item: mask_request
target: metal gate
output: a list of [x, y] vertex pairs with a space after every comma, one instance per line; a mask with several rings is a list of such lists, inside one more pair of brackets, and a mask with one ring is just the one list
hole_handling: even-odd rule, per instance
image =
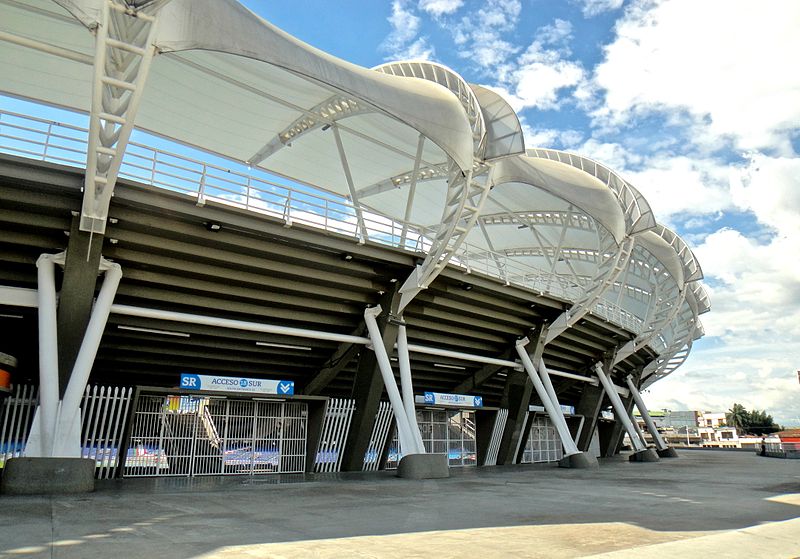
[[[475, 412], [471, 410], [424, 409], [416, 412], [417, 421], [424, 445], [426, 453], [447, 454], [449, 467], [477, 466]], [[388, 469], [396, 468], [399, 462], [398, 443], [396, 429], [386, 468]]]
[[163, 476], [244, 475], [275, 473], [298, 473], [305, 472], [308, 410], [306, 403], [298, 402], [250, 399], [230, 399], [221, 397], [140, 395], [132, 422], [129, 447], [124, 472], [125, 477]]
[[561, 439], [554, 425], [551, 421], [548, 416], [536, 413], [531, 421], [529, 434], [523, 454], [520, 463], [556, 462], [560, 460], [563, 456], [563, 448]]

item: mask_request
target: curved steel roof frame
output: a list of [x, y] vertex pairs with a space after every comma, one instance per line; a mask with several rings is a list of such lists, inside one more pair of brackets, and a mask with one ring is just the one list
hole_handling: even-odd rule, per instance
[[650, 203], [630, 184], [606, 166], [579, 155], [548, 149], [525, 149], [519, 118], [505, 100], [491, 89], [470, 84], [450, 68], [427, 61], [394, 61], [369, 70], [336, 58], [295, 39], [232, 0], [35, 0], [0, 3], [0, 37], [10, 52], [0, 64], [3, 92], [90, 113], [82, 229], [103, 233], [115, 182], [134, 126], [335, 194], [353, 204], [352, 223], [360, 242], [370, 241], [365, 215], [401, 228], [399, 248], [424, 251], [425, 258], [402, 285], [399, 312], [449, 264], [490, 269], [506, 283], [517, 283], [573, 304], [549, 327], [548, 342], [590, 312], [624, 325], [635, 337], [617, 354], [623, 357], [649, 344], [660, 356], [646, 370], [649, 378], [660, 378], [681, 363], [702, 327], [697, 317], [710, 307], [701, 284], [702, 269], [688, 245], [676, 233], [656, 223]]

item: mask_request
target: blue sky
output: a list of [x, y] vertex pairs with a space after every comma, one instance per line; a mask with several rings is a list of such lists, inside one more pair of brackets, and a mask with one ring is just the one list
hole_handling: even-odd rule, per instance
[[[713, 310], [702, 318], [706, 333], [682, 368], [648, 390], [647, 399], [652, 408], [726, 410], [735, 402], [770, 412], [780, 423], [800, 425], [800, 257], [800, 76], [794, 59], [800, 50], [800, 1], [773, 0], [767, 4], [745, 0], [485, 0], [400, 0], [275, 2], [243, 0], [248, 7], [282, 29], [320, 49], [366, 67], [401, 59], [431, 59], [449, 66], [470, 81], [496, 89], [513, 105], [522, 119], [528, 147], [553, 147], [587, 155], [615, 169], [647, 197], [661, 222], [677, 231], [692, 245], [703, 267]], [[0, 97], [0, 105], [15, 110], [20, 104]]]
[[441, 62], [471, 81], [500, 90], [523, 118], [528, 146], [556, 147], [587, 155], [612, 166], [647, 196], [661, 221], [681, 234], [693, 247], [703, 266], [713, 311], [702, 318], [707, 333], [682, 368], [647, 391], [648, 402], [653, 408], [727, 410], [734, 402], [769, 411], [780, 423], [800, 425], [800, 385], [795, 371], [800, 369], [800, 78], [789, 53], [800, 53], [800, 3], [774, 0], [767, 5], [746, 0], [691, 1], [551, 0], [407, 0], [329, 3], [325, 2], [280, 3], [248, 0], [244, 3], [263, 17], [306, 42], [342, 58], [369, 67], [391, 60], [424, 58]]

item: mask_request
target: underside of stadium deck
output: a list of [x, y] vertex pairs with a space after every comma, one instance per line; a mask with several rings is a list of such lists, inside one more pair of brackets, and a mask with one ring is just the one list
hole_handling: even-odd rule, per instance
[[[639, 460], [657, 460], [630, 414], [634, 402], [650, 420], [638, 391], [681, 365], [702, 329], [698, 316], [709, 309], [698, 262], [679, 236], [656, 222], [646, 199], [611, 169], [578, 155], [526, 147], [516, 115], [501, 97], [432, 62], [398, 62], [367, 70], [330, 57], [295, 40], [231, 2], [93, 0], [21, 3], [1, 0], [0, 13], [0, 93], [68, 109], [86, 120], [85, 126], [48, 121], [31, 114], [0, 111], [0, 349], [11, 380], [0, 438], [4, 458], [90, 458], [108, 475], [171, 475], [375, 469], [395, 465], [408, 477], [446, 475], [447, 466], [486, 465], [560, 459], [563, 466], [592, 466], [594, 455], [616, 453], [626, 432]], [[671, 453], [648, 422], [659, 455]]]

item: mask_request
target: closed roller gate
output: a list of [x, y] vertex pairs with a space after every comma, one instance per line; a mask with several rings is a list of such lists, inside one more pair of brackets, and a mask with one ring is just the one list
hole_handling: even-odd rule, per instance
[[140, 395], [133, 418], [129, 438], [130, 442], [123, 475], [127, 477], [158, 476], [243, 475], [274, 473], [300, 473], [305, 471], [308, 409], [306, 403], [301, 402], [177, 395]]

